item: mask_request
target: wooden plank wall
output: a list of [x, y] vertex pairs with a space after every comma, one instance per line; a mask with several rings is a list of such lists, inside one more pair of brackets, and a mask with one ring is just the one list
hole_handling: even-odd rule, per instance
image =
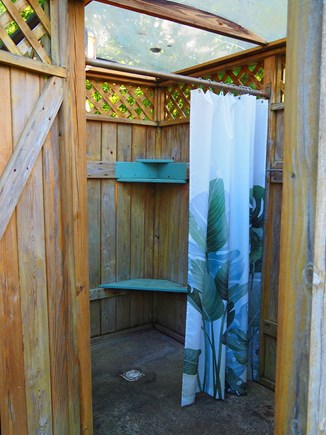
[[[91, 378], [90, 361], [88, 275], [87, 253], [87, 234], [86, 183], [84, 93], [85, 80], [83, 52], [84, 20], [84, 7], [79, 1], [51, 1], [52, 33], [52, 61], [62, 66], [48, 65], [46, 76], [43, 67], [36, 69], [31, 66], [33, 60], [6, 55], [10, 62], [0, 60], [0, 93], [2, 100], [0, 107], [0, 167], [1, 187], [9, 181], [1, 177], [24, 131], [29, 138], [21, 146], [30, 154], [39, 137], [34, 137], [40, 127], [40, 114], [46, 109], [37, 101], [44, 92], [45, 83], [54, 81], [47, 77], [58, 72], [68, 80], [60, 79], [62, 102], [59, 113], [50, 111], [47, 121], [50, 129], [34, 165], [23, 167], [19, 158], [12, 172], [19, 174], [28, 170], [30, 174], [0, 243], [0, 433], [4, 435], [27, 434], [92, 434]], [[2, 212], [9, 212], [0, 203]], [[60, 50], [60, 60], [56, 57]], [[9, 178], [15, 180], [15, 174]]]
[[[188, 208], [189, 194], [188, 185], [158, 185], [156, 190], [155, 207], [156, 212], [154, 249], [155, 253], [155, 278], [167, 279], [187, 285], [188, 220], [189, 212]], [[155, 293], [155, 320], [158, 327], [163, 327], [166, 332], [172, 331], [182, 336], [185, 334], [185, 295]], [[177, 161], [189, 162], [189, 124], [182, 124], [163, 127], [159, 130], [160, 134], [157, 146], [158, 157], [171, 158]]]
[[[64, 267], [63, 254], [62, 199], [60, 184], [60, 153], [59, 120], [56, 119], [33, 168], [8, 227], [0, 243], [0, 339], [2, 378], [0, 399], [1, 403], [1, 430], [3, 434], [20, 433], [61, 433], [69, 427], [69, 390], [75, 379], [68, 379], [68, 355], [71, 351], [69, 343], [63, 338], [67, 336], [68, 330], [67, 295], [63, 286]], [[46, 80], [36, 74], [0, 65], [0, 93], [4, 99], [0, 111], [0, 130], [3, 136], [0, 145], [0, 176], [3, 171], [41, 93]]]
[[[171, 294], [153, 296], [153, 292], [120, 292], [96, 290], [100, 283], [135, 278], [156, 278], [169, 279], [182, 284], [186, 283], [188, 224], [188, 185], [160, 185], [145, 183], [117, 183], [114, 178], [88, 178], [89, 239], [89, 268], [91, 296], [91, 337], [97, 336], [146, 325], [151, 325], [156, 322], [180, 334], [184, 332], [185, 297]], [[138, 158], [172, 158], [178, 161], [188, 162], [188, 124], [160, 128], [110, 120], [102, 120], [87, 120], [87, 157], [89, 162], [94, 161], [110, 162], [121, 161], [134, 161]]]

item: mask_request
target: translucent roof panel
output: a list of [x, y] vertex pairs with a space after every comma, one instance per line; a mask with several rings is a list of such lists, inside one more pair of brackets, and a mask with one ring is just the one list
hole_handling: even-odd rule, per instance
[[[134, 66], [160, 71], [176, 71], [254, 47], [252, 44], [149, 16], [93, 1], [86, 7], [85, 20], [86, 28], [96, 36], [97, 57]], [[174, 1], [208, 11], [237, 23], [261, 36], [269, 42], [282, 38], [286, 36], [287, 9], [287, 0], [207, 0], [203, 2], [199, 0], [174, 0]]]

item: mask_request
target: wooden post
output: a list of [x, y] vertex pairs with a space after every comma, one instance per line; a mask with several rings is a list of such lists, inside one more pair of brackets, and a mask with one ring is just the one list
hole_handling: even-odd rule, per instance
[[289, 0], [288, 19], [287, 65], [285, 116], [285, 127], [284, 170], [279, 291], [279, 324], [277, 358], [275, 434], [323, 434], [326, 429], [326, 315], [325, 270], [326, 204], [326, 125], [325, 121], [326, 105], [326, 86], [324, 76], [326, 65], [326, 1]]
[[61, 141], [60, 146], [62, 215], [64, 231], [63, 236], [64, 256], [64, 286], [66, 290], [68, 317], [68, 359], [67, 363], [68, 377], [69, 415], [69, 433], [92, 434], [91, 364], [90, 359], [90, 337], [88, 264], [87, 203], [86, 144], [85, 85], [84, 26], [84, 7], [83, 2], [76, 0], [57, 0], [52, 5], [52, 21], [57, 33], [52, 39], [52, 60], [67, 69], [67, 79], [64, 86], [62, 107], [59, 113]]

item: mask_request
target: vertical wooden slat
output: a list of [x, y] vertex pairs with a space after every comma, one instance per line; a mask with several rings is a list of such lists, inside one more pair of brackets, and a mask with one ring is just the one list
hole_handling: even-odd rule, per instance
[[[102, 180], [101, 183], [101, 282], [114, 282], [116, 278], [116, 180]], [[102, 123], [102, 161], [115, 162], [117, 154], [117, 126], [113, 124]], [[115, 330], [115, 301], [116, 297], [112, 297], [101, 301], [101, 333], [106, 334]]]
[[[116, 263], [115, 253], [116, 249], [116, 180], [102, 180], [101, 199], [102, 204], [101, 209], [101, 278], [102, 282], [115, 282], [116, 273], [115, 269]], [[115, 162], [117, 153], [117, 126], [113, 124], [109, 124], [103, 123], [102, 130], [102, 160], [109, 162]]]
[[116, 331], [115, 330], [116, 320], [116, 297], [108, 297], [110, 298], [103, 299], [101, 302], [101, 334], [105, 334]]
[[[266, 181], [264, 225], [264, 237], [262, 275], [261, 306], [259, 360], [260, 382], [269, 387], [274, 387], [275, 383], [276, 365], [276, 338], [266, 333], [265, 326], [266, 322], [276, 325], [277, 319], [278, 286], [279, 264], [280, 214], [281, 216], [282, 194], [282, 184], [278, 185], [271, 183], [271, 177], [268, 171]], [[269, 170], [275, 167], [281, 169], [282, 161], [277, 161], [276, 150], [283, 148], [283, 142], [277, 141], [276, 137], [278, 129], [282, 127], [282, 124], [277, 122], [277, 112], [273, 111], [270, 105], [268, 117], [268, 137], [267, 160], [267, 169]], [[270, 104], [280, 102], [280, 95], [279, 88], [280, 84], [279, 71], [280, 68], [278, 56], [271, 56], [264, 59], [264, 79], [265, 85], [270, 85], [271, 93]], [[278, 155], [278, 159], [281, 154], [279, 150]]]
[[[117, 200], [116, 227], [117, 231], [116, 236], [116, 276], [117, 280], [121, 280], [130, 278], [130, 209], [131, 185], [124, 183], [117, 183]], [[132, 130], [132, 126], [128, 125], [119, 125], [117, 133], [117, 161], [131, 161]], [[130, 317], [130, 295], [119, 295], [116, 299], [116, 329], [121, 330], [129, 327]]]
[[325, 328], [325, 308], [326, 304], [325, 281], [325, 248], [326, 226], [325, 184], [326, 180], [325, 163], [326, 146], [325, 133], [325, 99], [326, 93], [324, 76], [326, 52], [325, 34], [326, 22], [325, 2], [303, 0], [299, 2], [290, 0], [288, 10], [287, 74], [286, 85], [283, 187], [279, 292], [279, 302], [276, 391], [275, 434], [320, 434], [325, 433], [326, 423], [325, 371], [326, 365]]
[[[131, 196], [130, 209], [131, 216], [130, 231], [130, 278], [140, 278], [144, 277], [145, 241], [147, 235], [147, 230], [145, 227], [145, 207], [144, 200], [149, 187], [148, 183], [138, 184], [131, 185]], [[147, 127], [143, 126], [133, 126], [132, 139], [132, 151], [131, 160], [136, 161], [137, 159], [146, 157], [146, 145]], [[134, 292], [130, 294], [130, 327], [136, 326], [142, 324], [143, 320], [143, 294]]]
[[[27, 433], [27, 421], [26, 398], [24, 368], [23, 344], [19, 276], [17, 245], [16, 216], [15, 211], [3, 237], [0, 242], [0, 356], [0, 407], [1, 423], [0, 432], [4, 434], [13, 435], [17, 433]], [[0, 106], [0, 128], [2, 139], [0, 153], [0, 176], [11, 155], [13, 146], [12, 136], [10, 68], [0, 66], [0, 92], [3, 102]]]
[[[130, 275], [130, 196], [131, 186], [127, 183], [117, 183], [117, 234], [116, 239], [117, 265], [116, 263], [117, 280], [129, 279]], [[132, 127], [127, 125], [119, 125], [118, 128], [117, 161], [131, 161], [131, 151], [132, 131]]]
[[[89, 282], [90, 288], [97, 288], [101, 281], [101, 217], [101, 181], [96, 179], [87, 181], [88, 187], [88, 226], [89, 278]], [[88, 122], [87, 127], [87, 157], [89, 161], [93, 160], [97, 161], [101, 160], [101, 137], [102, 133], [101, 128], [101, 123], [97, 122]]]
[[58, 31], [58, 53], [57, 62], [68, 69], [68, 77], [64, 86], [64, 98], [60, 115], [61, 142], [60, 147], [60, 162], [62, 197], [62, 216], [64, 228], [63, 238], [64, 262], [64, 288], [68, 296], [68, 332], [69, 342], [68, 365], [69, 423], [69, 433], [92, 434], [92, 407], [91, 384], [90, 341], [89, 337], [90, 323], [88, 268], [87, 201], [86, 196], [87, 189], [86, 158], [85, 82], [84, 60], [84, 6], [82, 2], [63, 0], [55, 2], [56, 9], [52, 10]]
[[43, 183], [44, 195], [46, 255], [47, 278], [49, 325], [49, 336], [51, 371], [52, 399], [53, 427], [53, 433], [57, 434], [64, 433], [68, 425], [68, 399], [67, 376], [67, 344], [65, 339], [67, 328], [67, 296], [63, 289], [62, 227], [61, 222], [61, 195], [60, 191], [59, 150], [59, 128], [58, 121], [55, 122], [43, 147]]
[[95, 301], [90, 301], [90, 336], [93, 337], [97, 336], [101, 334], [101, 301], [97, 300], [93, 300]]
[[[189, 223], [189, 182], [185, 185], [180, 186], [180, 196], [179, 219], [179, 253], [178, 276], [178, 282], [185, 285], [187, 284], [188, 262], [188, 245]], [[189, 163], [189, 124], [179, 126], [180, 149], [181, 147], [180, 156], [180, 160], [183, 162]], [[184, 315], [186, 311], [182, 308]], [[183, 322], [184, 326], [185, 322]]]
[[116, 325], [115, 327], [116, 331], [126, 329], [130, 327], [130, 294], [123, 294], [116, 297], [116, 307], [115, 305], [116, 311]]
[[[28, 420], [28, 433], [35, 433], [39, 431], [50, 432], [52, 428], [52, 412], [49, 343], [46, 273], [43, 190], [42, 169], [42, 156], [40, 155], [37, 159], [28, 181], [17, 206], [18, 252], [20, 276], [22, 324], [23, 330], [26, 395], [26, 401]], [[39, 96], [39, 78], [31, 77], [28, 73], [12, 72], [12, 82], [20, 87], [13, 104], [13, 118], [14, 134], [13, 139], [16, 143]]]

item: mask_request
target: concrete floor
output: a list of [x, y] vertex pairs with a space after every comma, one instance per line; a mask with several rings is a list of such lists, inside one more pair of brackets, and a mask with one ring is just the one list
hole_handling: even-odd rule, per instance
[[[180, 399], [183, 358], [183, 345], [155, 330], [144, 332], [92, 344], [94, 435], [132, 435], [136, 434], [153, 435], [184, 435], [247, 434], [268, 435], [273, 433], [274, 396], [273, 392], [255, 383], [250, 383], [247, 397], [228, 395], [225, 401], [216, 401], [205, 395], [200, 395], [193, 406], [180, 408]], [[119, 374], [131, 369], [138, 369], [146, 374], [137, 382], [127, 382]]]

